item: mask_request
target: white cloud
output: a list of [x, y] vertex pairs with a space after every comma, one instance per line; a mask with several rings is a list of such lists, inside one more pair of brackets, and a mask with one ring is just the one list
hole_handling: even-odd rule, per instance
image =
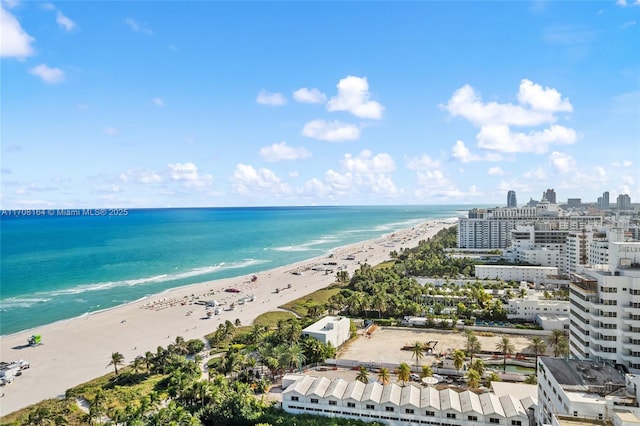
[[168, 170], [170, 179], [181, 183], [185, 187], [190, 189], [194, 188], [199, 189], [205, 189], [210, 186], [213, 180], [212, 176], [208, 174], [202, 175], [200, 174], [196, 165], [190, 161], [186, 163], [172, 163], [168, 164]]
[[547, 87], [544, 88], [540, 85], [534, 83], [524, 78], [521, 82], [517, 100], [522, 104], [531, 106], [533, 110], [538, 110], [556, 112], [558, 111], [569, 112], [573, 111], [573, 107], [567, 98], [563, 99], [561, 94], [555, 89]]
[[630, 20], [632, 21], [628, 21], [623, 24], [622, 24], [620, 28], [624, 30], [628, 28], [636, 25], [637, 23], [637, 21], [635, 20]]
[[302, 88], [293, 92], [293, 97], [297, 102], [306, 103], [317, 104], [326, 102], [327, 98], [326, 95], [315, 88], [312, 89]]
[[0, 57], [7, 57], [24, 58], [33, 55], [33, 51], [31, 45], [35, 40], [24, 31], [17, 19], [0, 5]]
[[467, 84], [454, 93], [444, 108], [453, 116], [460, 116], [470, 121], [478, 126], [489, 125], [497, 125], [537, 126], [541, 124], [555, 121], [554, 115], [547, 111], [534, 111], [519, 105], [514, 105], [510, 103], [504, 104], [500, 104], [495, 102], [483, 103], [472, 87]]
[[133, 31], [137, 32], [141, 32], [145, 34], [149, 35], [153, 34], [152, 30], [151, 30], [145, 26], [138, 23], [138, 22], [131, 18], [126, 18], [124, 21], [126, 25], [130, 27]]
[[51, 68], [44, 64], [40, 64], [28, 70], [30, 74], [40, 77], [43, 82], [50, 84], [57, 84], [63, 82], [65, 77], [64, 73], [65, 72], [58, 68]]
[[302, 135], [315, 139], [333, 142], [356, 140], [360, 137], [361, 133], [360, 129], [354, 125], [345, 123], [338, 121], [313, 120], [305, 125], [302, 131]]
[[440, 168], [440, 162], [436, 160], [431, 159], [428, 155], [424, 154], [420, 157], [414, 157], [406, 159], [407, 168], [411, 170], [429, 170], [436, 169]]
[[458, 140], [452, 149], [452, 156], [457, 159], [464, 163], [467, 163], [477, 161], [501, 161], [503, 157], [499, 154], [489, 152], [482, 156], [472, 153], [466, 146], [463, 141]]
[[170, 171], [170, 176], [172, 180], [189, 181], [194, 181], [198, 179], [198, 173], [197, 166], [191, 162], [186, 163], [179, 163], [167, 164]]
[[[628, 1], [626, 0], [616, 0], [616, 5], [623, 7], [629, 6], [628, 5]], [[640, 0], [636, 0], [631, 4], [635, 6], [640, 6]]]
[[249, 194], [253, 194], [257, 192], [268, 193], [275, 195], [282, 195], [290, 193], [291, 189], [288, 184], [282, 182], [280, 178], [272, 171], [266, 168], [256, 169], [252, 166], [239, 163], [236, 167], [231, 180], [233, 190], [237, 193], [245, 195]]
[[284, 160], [297, 160], [307, 158], [311, 156], [311, 153], [303, 147], [290, 147], [283, 140], [282, 142], [273, 144], [269, 146], [263, 147], [260, 150], [260, 154], [267, 162], [274, 162]]
[[576, 170], [576, 163], [574, 159], [570, 155], [563, 153], [554, 151], [550, 156], [549, 160], [554, 168], [561, 173], [565, 174], [572, 172]]
[[503, 176], [505, 173], [501, 167], [498, 166], [489, 168], [487, 174], [490, 176]]
[[576, 143], [577, 135], [573, 129], [558, 125], [554, 125], [541, 131], [533, 131], [528, 133], [516, 132], [510, 131], [509, 127], [505, 125], [488, 125], [481, 128], [477, 136], [478, 145], [480, 148], [502, 152], [515, 153], [520, 152], [543, 153], [548, 151], [549, 145], [556, 144], [564, 145]]
[[341, 163], [344, 169], [349, 172], [364, 174], [379, 174], [390, 173], [396, 170], [396, 166], [392, 157], [386, 153], [382, 153], [375, 155], [369, 150], [363, 150], [356, 158], [352, 154], [346, 153]]
[[72, 31], [76, 26], [75, 22], [74, 22], [69, 18], [64, 15], [59, 11], [58, 10], [56, 17], [56, 21], [60, 27], [64, 28], [67, 31]]
[[120, 129], [113, 127], [109, 126], [104, 129], [104, 131], [105, 133], [110, 136], [116, 136], [120, 134]]
[[360, 118], [376, 119], [380, 119], [384, 110], [383, 106], [377, 102], [369, 100], [370, 94], [367, 79], [363, 77], [349, 76], [340, 80], [337, 86], [338, 90], [338, 94], [330, 99], [327, 105], [327, 111], [346, 111]]
[[286, 104], [287, 102], [286, 98], [280, 93], [271, 93], [264, 90], [261, 90], [258, 94], [256, 98], [256, 102], [260, 104], [275, 106], [281, 106]]
[[120, 174], [119, 179], [124, 182], [131, 182], [144, 184], [157, 183], [163, 182], [162, 176], [156, 172], [148, 170], [136, 169], [132, 169]]
[[525, 179], [529, 179], [544, 180], [548, 177], [545, 171], [540, 167], [535, 168], [537, 169], [527, 171], [523, 175]]
[[163, 99], [159, 97], [156, 97], [152, 99], [153, 104], [159, 107], [164, 107], [164, 101]]
[[480, 160], [478, 156], [471, 153], [470, 151], [465, 145], [463, 141], [458, 140], [452, 149], [452, 157], [456, 158], [464, 163]]
[[617, 168], [624, 167], [631, 167], [633, 164], [634, 163], [630, 160], [625, 160], [621, 161], [616, 161], [611, 164], [612, 166]]
[[52, 3], [45, 2], [44, 4], [43, 2], [41, 6], [43, 10], [56, 10], [56, 8]]

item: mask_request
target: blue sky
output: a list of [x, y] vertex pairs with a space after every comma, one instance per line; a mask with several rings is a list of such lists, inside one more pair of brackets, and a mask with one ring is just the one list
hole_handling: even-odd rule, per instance
[[640, 0], [587, 2], [36, 2], [1, 0], [1, 208], [249, 206], [363, 204], [505, 204], [507, 190], [514, 189], [521, 203], [554, 187], [560, 201], [575, 197], [592, 202], [605, 191], [629, 194], [633, 203], [640, 200]]

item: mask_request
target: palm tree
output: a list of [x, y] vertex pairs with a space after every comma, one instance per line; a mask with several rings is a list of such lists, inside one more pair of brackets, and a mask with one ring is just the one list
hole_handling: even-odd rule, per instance
[[497, 344], [495, 348], [503, 354], [503, 372], [506, 372], [506, 362], [507, 354], [513, 354], [515, 350], [515, 347], [508, 337], [502, 336], [501, 340]]
[[177, 336], [174, 344], [170, 345], [170, 349], [169, 347], [170, 352], [175, 353], [181, 355], [185, 355], [188, 351], [187, 347], [187, 343], [183, 337], [181, 336]]
[[423, 344], [419, 341], [415, 341], [411, 349], [412, 353], [416, 360], [416, 366], [418, 366], [419, 360], [423, 358], [424, 356], [424, 348]]
[[467, 383], [470, 388], [478, 388], [480, 383], [481, 377], [480, 373], [476, 370], [474, 369], [470, 369], [467, 373]]
[[545, 341], [540, 337], [539, 336], [535, 336], [530, 339], [530, 341], [531, 345], [534, 351], [536, 364], [536, 369], [537, 367], [537, 360], [539, 355], [544, 355], [547, 349], [547, 345]]
[[111, 356], [111, 359], [110, 363], [106, 366], [108, 367], [112, 365], [114, 366], [115, 374], [117, 377], [118, 373], [118, 366], [123, 365], [124, 363], [124, 357], [121, 353], [117, 352], [113, 352]]
[[410, 378], [411, 370], [410, 366], [406, 363], [402, 362], [399, 367], [398, 372], [398, 379], [402, 381], [404, 387], [406, 384], [406, 380], [407, 382]]
[[489, 373], [489, 374], [486, 378], [487, 383], [493, 382], [496, 381], [501, 381], [499, 374], [494, 371], [494, 372]]
[[536, 375], [532, 374], [527, 376], [524, 382], [526, 384], [536, 385], [537, 384], [537, 380]]
[[473, 361], [474, 355], [482, 351], [480, 340], [475, 336], [472, 336], [471, 340], [469, 343], [469, 347], [467, 352], [470, 357], [471, 361]]
[[481, 359], [477, 359], [471, 363], [471, 365], [470, 369], [472, 369], [478, 372], [481, 378], [483, 376], [484, 370], [485, 369], [483, 360]]
[[356, 376], [356, 380], [361, 382], [365, 384], [369, 384], [368, 371], [365, 366], [360, 366], [358, 375]]
[[555, 358], [556, 357], [558, 357], [557, 348], [559, 343], [562, 339], [566, 338], [566, 336], [563, 330], [555, 329], [556, 330], [552, 330], [552, 334], [549, 336], [547, 340], [549, 345], [553, 349]]
[[431, 367], [432, 366], [424, 365], [423, 364], [422, 369], [421, 378], [429, 377], [433, 376], [433, 371]]
[[383, 384], [385, 385], [389, 383], [390, 377], [390, 373], [388, 369], [384, 367], [381, 367], [379, 371], [377, 376], [379, 381]]
[[146, 360], [142, 357], [136, 357], [133, 362], [132, 367], [135, 373], [139, 373], [145, 361]]
[[265, 332], [265, 327], [259, 324], [254, 323], [250, 332], [249, 337], [249, 341], [253, 344], [257, 344], [263, 339]]
[[561, 339], [560, 340], [557, 345], [554, 349], [554, 355], [558, 357], [561, 356], [568, 356], [570, 352], [569, 343], [568, 338], [567, 340], [566, 336]]
[[455, 368], [459, 371], [463, 366], [466, 357], [464, 352], [458, 349], [453, 352], [453, 360]]
[[471, 342], [473, 338], [477, 338], [475, 335], [473, 330], [469, 328], [465, 328], [464, 331], [465, 336], [466, 340], [466, 349], [467, 353], [469, 353], [471, 348]]

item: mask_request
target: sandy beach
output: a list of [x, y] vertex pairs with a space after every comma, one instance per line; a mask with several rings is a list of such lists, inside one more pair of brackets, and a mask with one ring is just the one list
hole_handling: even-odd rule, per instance
[[[335, 249], [331, 258], [324, 256], [274, 269], [256, 273], [257, 279], [253, 280], [248, 276], [213, 281], [178, 288], [112, 309], [6, 336], [0, 337], [1, 357], [6, 362], [22, 359], [30, 362], [32, 367], [0, 390], [4, 395], [0, 400], [0, 417], [45, 399], [64, 396], [67, 389], [112, 371], [112, 366], [107, 367], [112, 352], [122, 352], [126, 363], [132, 362], [135, 357], [172, 343], [178, 335], [187, 339], [200, 338], [216, 329], [221, 322], [239, 319], [243, 325], [249, 325], [260, 314], [278, 309], [280, 305], [325, 287], [335, 281], [335, 271], [329, 274], [313, 268], [327, 262], [336, 262], [338, 266], [344, 265], [351, 275], [363, 262], [373, 265], [389, 259], [389, 251], [418, 246], [419, 241], [431, 237], [440, 230], [454, 224], [449, 220], [435, 220], [379, 238]], [[215, 300], [222, 303], [220, 314], [207, 318], [205, 306], [193, 303], [199, 300]], [[27, 345], [27, 338], [35, 333], [42, 336], [42, 345], [31, 347]], [[238, 304], [238, 300], [255, 294], [255, 301]], [[237, 308], [232, 311], [224, 310], [235, 302]], [[225, 292], [229, 288], [239, 289], [240, 293]]]

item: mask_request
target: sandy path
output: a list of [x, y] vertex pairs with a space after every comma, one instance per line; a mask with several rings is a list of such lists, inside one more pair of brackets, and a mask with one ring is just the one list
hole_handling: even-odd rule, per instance
[[[373, 265], [388, 260], [388, 251], [417, 246], [418, 242], [432, 236], [438, 231], [452, 225], [451, 221], [430, 221], [410, 229], [406, 229], [384, 237], [336, 249], [331, 260], [325, 256], [255, 274], [260, 278], [252, 283], [249, 277], [231, 278], [182, 287], [143, 300], [104, 311], [0, 338], [1, 357], [3, 361], [22, 359], [31, 362], [31, 368], [27, 370], [11, 384], [1, 387], [5, 395], [0, 401], [0, 416], [7, 414], [45, 399], [63, 396], [67, 389], [107, 373], [113, 368], [108, 366], [112, 351], [123, 353], [126, 364], [147, 351], [155, 352], [158, 346], [166, 346], [180, 336], [186, 339], [200, 338], [216, 329], [220, 321], [240, 319], [243, 325], [248, 325], [260, 314], [274, 310], [280, 305], [325, 287], [335, 281], [335, 272], [327, 275], [323, 272], [310, 270], [313, 266], [334, 260], [340, 265], [346, 265], [350, 275], [363, 261]], [[203, 305], [190, 304], [189, 300], [195, 296], [205, 300], [215, 299], [228, 305], [249, 294], [255, 294], [256, 300], [237, 307], [235, 311], [224, 311], [208, 320]], [[43, 344], [35, 347], [25, 347], [28, 337], [34, 333], [42, 334]], [[243, 293], [228, 293], [223, 290], [229, 287], [239, 288]], [[276, 288], [284, 289], [290, 283], [292, 288], [275, 293]], [[303, 271], [302, 275], [291, 274], [293, 270]], [[354, 255], [356, 260], [345, 260], [348, 255]]]

